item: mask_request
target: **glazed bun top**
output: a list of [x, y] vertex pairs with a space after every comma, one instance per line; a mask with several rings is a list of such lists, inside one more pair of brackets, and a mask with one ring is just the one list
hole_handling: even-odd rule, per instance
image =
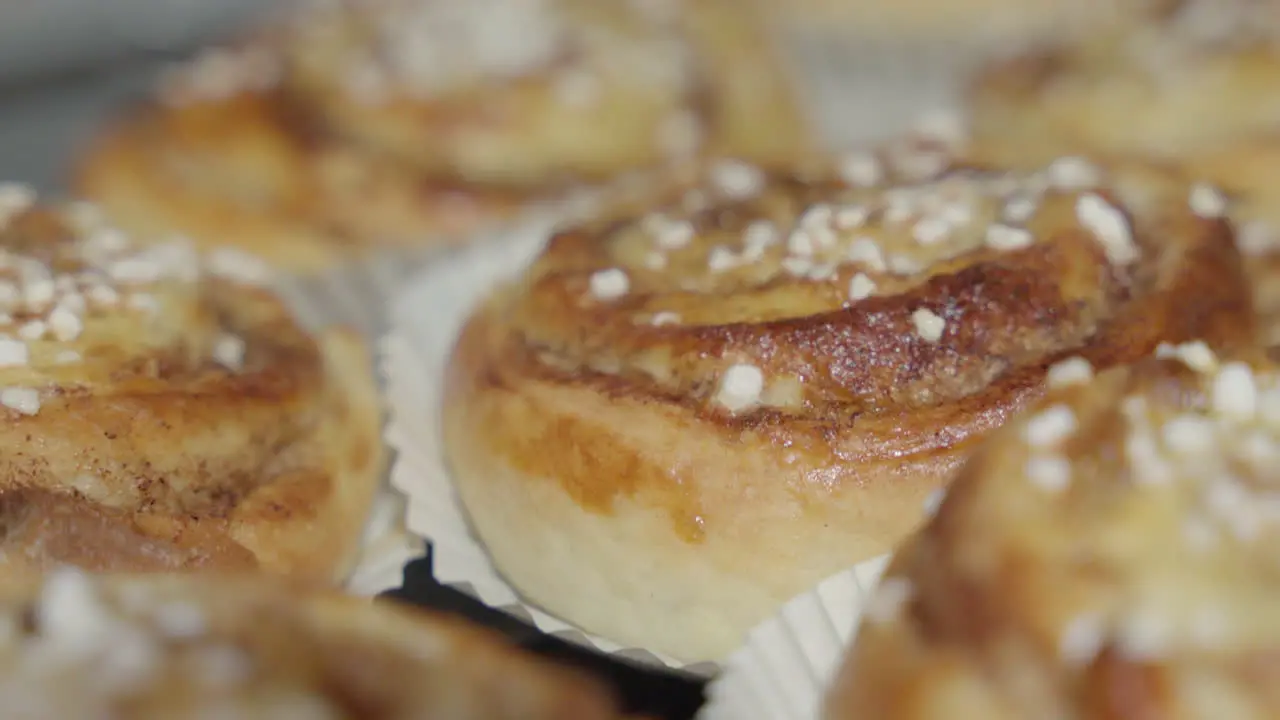
[[876, 717], [896, 720], [956, 717], [950, 703], [961, 703], [973, 718], [1078, 717], [1274, 717], [1280, 710], [1273, 658], [1280, 643], [1280, 616], [1275, 606], [1280, 528], [1280, 373], [1266, 359], [1216, 354], [1205, 342], [1160, 347], [1157, 358], [1095, 376], [1078, 358], [1058, 366], [1054, 388], [1043, 402], [998, 433], [961, 472], [934, 520], [899, 552], [865, 619], [829, 709], [830, 718]]
[[[1005, 172], [957, 164], [943, 145], [924, 139], [844, 158], [843, 162], [777, 172], [735, 161], [712, 163], [658, 194], [557, 234], [517, 284], [501, 297], [502, 317], [540, 361], [555, 369], [601, 373], [722, 413], [855, 415], [866, 429], [874, 414], [886, 411], [886, 422], [903, 408], [947, 414], [993, 392], [1011, 401], [1034, 388], [1045, 366], [1062, 353], [1085, 351], [1101, 364], [1148, 353], [1161, 341], [1179, 339], [1208, 317], [1239, 309], [1211, 331], [1232, 339], [1253, 321], [1245, 298], [1220, 283], [1238, 284], [1239, 259], [1224, 240], [1230, 232], [1222, 218], [1196, 215], [1189, 188], [1175, 177], [1138, 165], [1105, 169], [1067, 157], [1038, 172]], [[1201, 203], [1219, 198], [1210, 188], [1200, 188]], [[1183, 298], [1173, 287], [1198, 288]]]

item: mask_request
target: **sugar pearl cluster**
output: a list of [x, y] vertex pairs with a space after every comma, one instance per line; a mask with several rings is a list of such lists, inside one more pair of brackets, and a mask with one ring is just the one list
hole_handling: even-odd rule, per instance
[[[1173, 520], [1181, 545], [1166, 550], [1192, 558], [1222, 546], [1266, 542], [1264, 535], [1280, 529], [1280, 375], [1257, 371], [1245, 362], [1221, 360], [1207, 344], [1198, 341], [1158, 347], [1156, 356], [1186, 367], [1205, 399], [1179, 411], [1152, 394], [1134, 393], [1116, 399], [1124, 430], [1121, 448], [1133, 492], [1167, 494], [1178, 514]], [[1108, 639], [1127, 655], [1139, 659], [1157, 657], [1176, 642], [1190, 641], [1209, 648], [1224, 642], [1230, 617], [1216, 606], [1200, 604], [1181, 609], [1171, 598], [1162, 598], [1156, 607], [1138, 607], [1105, 616], [1085, 611], [1065, 625], [1059, 648], [1065, 661], [1074, 664], [1088, 663]], [[1028, 480], [1046, 493], [1062, 493], [1072, 487], [1072, 467], [1062, 451], [1063, 444], [1082, 429], [1069, 404], [1063, 403], [1042, 408], [1023, 425], [1023, 440], [1030, 451], [1025, 473]], [[1082, 359], [1068, 360], [1052, 369], [1049, 383], [1058, 388], [1087, 383], [1093, 372]], [[1155, 496], [1150, 498], [1153, 507], [1161, 507]]]
[[[739, 161], [721, 161], [709, 167], [704, 184], [689, 189], [676, 202], [640, 217], [631, 230], [628, 260], [594, 271], [587, 284], [587, 303], [604, 304], [626, 303], [631, 296], [674, 285], [684, 292], [708, 292], [781, 283], [834, 287], [842, 298], [841, 306], [854, 309], [883, 292], [891, 293], [920, 281], [935, 265], [969, 255], [1015, 253], [1033, 247], [1038, 241], [1029, 225], [1049, 197], [1073, 203], [1075, 221], [1097, 244], [1110, 263], [1125, 268], [1140, 259], [1141, 250], [1126, 213], [1098, 189], [1105, 186], [1104, 171], [1080, 157], [1063, 157], [1034, 173], [994, 173], [950, 168], [950, 156], [936, 156], [940, 142], [903, 144], [894, 151], [851, 153], [836, 162], [839, 184], [823, 198], [810, 201], [787, 223], [756, 208], [777, 206], [771, 194], [791, 191], [758, 167]], [[772, 381], [756, 368], [749, 383], [737, 359], [728, 358], [714, 400], [733, 413], [760, 405]], [[949, 330], [942, 307], [910, 307], [908, 321], [916, 343], [944, 343]], [[1205, 217], [1220, 215], [1226, 205], [1221, 193], [1208, 185], [1196, 185], [1185, 197], [1190, 209]], [[683, 324], [677, 312], [661, 311], [636, 317], [636, 321], [666, 328]], [[738, 217], [736, 229], [724, 230], [721, 212]], [[907, 147], [917, 148], [918, 156], [908, 156]]]
[[[157, 288], [164, 283], [193, 284], [205, 276], [223, 277], [243, 284], [259, 284], [270, 276], [262, 261], [234, 250], [218, 251], [205, 262], [188, 242], [179, 240], [137, 248], [127, 236], [106, 222], [95, 206], [79, 202], [62, 209], [58, 217], [70, 237], [48, 239], [55, 261], [23, 251], [22, 246], [4, 242], [8, 234], [26, 232], [16, 225], [25, 213], [38, 211], [35, 193], [21, 185], [0, 184], [0, 371], [30, 367], [38, 349], [57, 366], [84, 362], [82, 337], [92, 319], [123, 314], [144, 322], [162, 310]], [[35, 415], [41, 407], [39, 387], [0, 386], [0, 406], [23, 415]], [[232, 370], [238, 370], [244, 354], [244, 340], [226, 334], [214, 343], [214, 359]]]
[[1137, 396], [1124, 399], [1124, 412], [1130, 431], [1125, 450], [1136, 482], [1156, 488], [1173, 487], [1182, 481], [1196, 484], [1200, 503], [1191, 513], [1241, 541], [1253, 540], [1266, 527], [1280, 524], [1280, 475], [1275, 474], [1280, 465], [1280, 378], [1273, 373], [1258, 373], [1246, 362], [1220, 362], [1206, 345], [1198, 343], [1162, 347], [1158, 354], [1178, 360], [1200, 377], [1208, 400], [1204, 412], [1185, 411], [1161, 420], [1146, 398]]
[[[1177, 345], [1163, 344], [1156, 350], [1156, 356], [1175, 361], [1202, 377], [1209, 403], [1205, 411], [1184, 411], [1169, 418], [1157, 419], [1158, 412], [1142, 394], [1124, 398], [1121, 405], [1128, 432], [1123, 448], [1134, 481], [1144, 486], [1167, 487], [1181, 480], [1205, 484], [1210, 494], [1238, 484], [1228, 467], [1244, 459], [1245, 467], [1266, 477], [1273, 461], [1280, 461], [1280, 379], [1270, 374], [1258, 376], [1247, 363], [1220, 361], [1212, 349], [1201, 340]], [[1071, 480], [1070, 466], [1060, 452], [1063, 443], [1079, 429], [1074, 413], [1066, 403], [1043, 408], [1024, 422], [1023, 439], [1031, 452], [1026, 475], [1035, 484], [1055, 493], [1064, 490]], [[1049, 369], [1049, 387], [1058, 388], [1089, 382], [1093, 369], [1081, 358], [1071, 358]], [[1249, 533], [1257, 531], [1260, 519], [1239, 511], [1233, 516], [1218, 517], [1232, 528]], [[1280, 505], [1276, 505], [1275, 520], [1280, 521]]]
[[[1212, 567], [1218, 548], [1235, 554], [1243, 547], [1273, 555], [1270, 546], [1280, 525], [1280, 376], [1239, 361], [1223, 360], [1204, 341], [1160, 345], [1155, 356], [1183, 367], [1163, 381], [1184, 383], [1184, 393], [1134, 391], [1107, 401], [1115, 403], [1122, 429], [1118, 439], [1127, 475], [1105, 479], [1135, 496], [1129, 501], [1113, 493], [1106, 494], [1127, 530], [1094, 529], [1070, 540], [1080, 547], [1076, 556], [1094, 558], [1095, 568], [1107, 568], [1108, 557], [1119, 552], [1118, 562], [1142, 562], [1139, 572], [1151, 582], [1128, 581], [1114, 593], [1076, 595], [1084, 600], [1055, 625], [1058, 659], [1074, 669], [1090, 664], [1105, 646], [1138, 662], [1158, 661], [1180, 646], [1212, 651], [1239, 646], [1254, 619], [1245, 610], [1234, 614], [1216, 583], [1208, 595], [1195, 594], [1196, 582], [1180, 584], [1186, 596], [1172, 590], [1165, 572], [1193, 575], [1189, 567], [1199, 559]], [[1077, 413], [1073, 388], [1088, 388], [1095, 374], [1085, 358], [1071, 356], [1049, 370], [1050, 399], [1017, 425], [1019, 448], [1026, 453], [1022, 479], [1038, 493], [1056, 497], [1072, 491], [1076, 483], [1104, 481], [1088, 475], [1078, 475], [1065, 447], [1090, 429]], [[864, 612], [865, 621], [874, 624], [897, 621], [916, 592], [910, 577], [889, 577], [881, 584]], [[1270, 580], [1266, 573], [1246, 569], [1259, 593]], [[1159, 545], [1160, 558], [1135, 556], [1136, 548]], [[1094, 503], [1088, 512], [1105, 525], [1112, 520]], [[1266, 602], [1249, 591], [1240, 596], [1250, 602]], [[1107, 576], [1105, 571], [1084, 571], [1094, 580]], [[1136, 528], [1126, 526], [1130, 521], [1146, 523]], [[1168, 556], [1179, 558], [1171, 567]]]
[[[88, 575], [74, 569], [59, 569], [49, 574], [27, 613], [32, 619], [24, 623], [18, 618], [23, 609], [10, 606], [0, 617], [0, 655], [6, 659], [6, 675], [0, 682], [0, 700], [8, 711], [23, 717], [77, 717], [97, 715], [130, 698], [154, 693], [164, 686], [189, 686], [218, 717], [237, 717], [246, 709], [239, 705], [256, 697], [259, 705], [284, 701], [297, 710], [328, 710], [325, 699], [310, 688], [273, 688], [268, 693], [247, 691], [249, 683], [263, 674], [248, 650], [211, 632], [209, 616], [199, 603], [156, 592], [144, 583], [104, 587]], [[291, 717], [329, 717], [328, 713], [287, 715]]]
[[225, 101], [238, 95], [263, 92], [272, 89], [280, 80], [281, 62], [272, 52], [262, 47], [249, 46], [241, 48], [215, 48], [204, 50], [191, 60], [168, 69], [161, 75], [157, 95], [162, 103], [172, 106], [180, 106]]

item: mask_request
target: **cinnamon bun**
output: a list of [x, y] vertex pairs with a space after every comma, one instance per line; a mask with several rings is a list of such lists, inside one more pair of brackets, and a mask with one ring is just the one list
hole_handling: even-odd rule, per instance
[[1211, 182], [1226, 191], [1249, 263], [1267, 343], [1280, 346], [1280, 241], [1280, 193], [1274, 170], [1280, 159], [1280, 4], [1250, 0], [1182, 0], [1141, 16], [1133, 22], [1103, 29], [1086, 41], [1045, 48], [993, 65], [979, 76], [970, 94], [974, 155], [996, 163], [1038, 163], [1061, 154], [1136, 155], [1181, 166], [1189, 175]]
[[213, 246], [234, 242], [293, 271], [324, 270], [364, 250], [458, 241], [485, 223], [500, 220], [535, 202], [557, 198], [578, 184], [605, 181], [618, 174], [692, 153], [716, 150], [775, 160], [810, 146], [809, 130], [781, 69], [749, 15], [722, 1], [676, 4], [582, 0], [347, 0], [305, 6], [235, 47], [211, 49], [163, 78], [155, 100], [115, 123], [95, 140], [76, 172], [78, 192], [101, 203], [123, 225], [142, 234], [176, 229]]
[[187, 242], [136, 246], [89, 205], [43, 206], [19, 186], [0, 187], [0, 438], [9, 449], [0, 465], [0, 574], [20, 574], [68, 563], [96, 571], [257, 570], [324, 583], [343, 578], [352, 565], [383, 467], [379, 409], [369, 356], [358, 336], [338, 329], [313, 337], [298, 326], [277, 296], [256, 285], [269, 279], [261, 263], [227, 250], [202, 259]]
[[900, 550], [866, 614], [827, 707], [829, 720], [870, 717], [892, 720], [969, 717], [996, 720], [1035, 717], [1124, 718], [1269, 718], [1280, 714], [1275, 657], [1280, 628], [1276, 607], [1277, 488], [1280, 484], [1280, 372], [1251, 354], [1216, 354], [1204, 342], [1161, 347], [1158, 359], [1089, 376], [1087, 364], [1080, 360], [1042, 402], [991, 438], [959, 475], [935, 518]]
[[392, 605], [318, 592], [263, 578], [167, 576], [91, 576], [61, 568], [36, 583], [0, 589], [0, 689], [7, 717], [18, 719], [111, 717], [123, 720], [178, 720], [182, 718], [333, 719], [562, 720], [602, 720], [621, 717], [611, 695], [591, 679], [526, 657], [486, 634], [447, 619]]
[[410, 250], [425, 243], [456, 243], [485, 223], [508, 217], [532, 198], [511, 188], [428, 176], [389, 154], [376, 152], [335, 138], [279, 90], [280, 60], [271, 48], [262, 44], [210, 50], [165, 75], [155, 101], [131, 111], [95, 139], [76, 171], [74, 183], [79, 193], [103, 206], [115, 222], [141, 238], [164, 237], [179, 230], [207, 249], [230, 246], [251, 252], [283, 270], [304, 274], [321, 273], [368, 252]]
[[971, 94], [974, 140], [995, 161], [1040, 163], [1064, 153], [1137, 154], [1187, 163], [1195, 173], [1233, 190], [1252, 173], [1232, 170], [1237, 163], [1220, 161], [1243, 143], [1259, 142], [1274, 134], [1278, 115], [1274, 101], [1280, 57], [1275, 40], [1280, 38], [1280, 6], [1252, 0], [1185, 0], [1167, 3], [1125, 25], [1106, 28], [1081, 41], [1046, 47], [990, 67], [975, 81]]
[[1254, 320], [1227, 222], [1193, 213], [1181, 182], [1143, 165], [1104, 170], [1070, 158], [1037, 172], [1017, 173], [956, 165], [932, 143], [894, 143], [878, 154], [853, 154], [837, 163], [773, 173], [740, 161], [719, 162], [676, 179], [639, 211], [632, 205], [555, 234], [525, 274], [499, 288], [475, 312], [458, 339], [444, 385], [444, 440], [459, 497], [500, 572], [532, 602], [587, 631], [692, 662], [720, 659], [779, 604], [834, 572], [886, 552], [921, 519], [924, 500], [946, 480], [980, 438], [1040, 394], [1047, 367], [1063, 357], [1080, 354], [1101, 368], [1145, 356], [1161, 343], [1201, 338], [1246, 342]]
[[665, 0], [478, 0], [462, 3], [445, 0], [340, 0], [294, 18], [284, 50], [294, 91], [341, 133], [408, 158], [430, 171], [455, 173], [469, 180], [541, 185], [557, 175], [598, 178], [706, 149], [769, 161], [784, 160], [809, 147], [806, 124], [780, 65], [755, 17], [739, 3], [723, 0], [688, 2]]

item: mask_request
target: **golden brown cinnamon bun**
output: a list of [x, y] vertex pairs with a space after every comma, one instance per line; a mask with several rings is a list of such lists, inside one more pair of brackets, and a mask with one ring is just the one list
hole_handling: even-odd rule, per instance
[[1038, 406], [996, 433], [959, 475], [935, 518], [900, 550], [871, 604], [828, 704], [829, 720], [870, 717], [891, 720], [942, 718], [1271, 718], [1280, 713], [1275, 650], [1280, 623], [1276, 610], [1276, 500], [1280, 477], [1280, 375], [1273, 364], [1217, 356], [1202, 342], [1162, 348], [1163, 358], [1089, 377], [1082, 360]]
[[1037, 164], [1062, 154], [1137, 155], [1182, 166], [1188, 174], [1221, 187], [1232, 201], [1231, 214], [1240, 226], [1268, 342], [1280, 345], [1280, 245], [1272, 239], [1280, 228], [1280, 192], [1274, 169], [1280, 165], [1280, 10], [1280, 3], [1251, 0], [1184, 0], [1096, 34], [1086, 41], [1048, 48], [993, 65], [978, 77], [971, 96], [974, 155], [990, 162]]
[[358, 337], [339, 330], [312, 337], [299, 327], [275, 295], [245, 282], [262, 280], [263, 265], [226, 250], [203, 261], [188, 244], [172, 243], [136, 248], [127, 236], [104, 224], [92, 206], [43, 207], [19, 187], [0, 188], [0, 438], [10, 449], [0, 463], [0, 565], [6, 573], [24, 573], [63, 563], [104, 571], [253, 569], [327, 583], [344, 576], [353, 561], [382, 468], [379, 411], [369, 358]]
[[602, 178], [705, 148], [764, 161], [786, 159], [811, 146], [806, 123], [754, 16], [739, 3], [726, 0], [470, 0], [337, 0], [292, 18], [284, 45], [290, 87], [340, 132], [412, 160], [432, 173], [448, 173], [468, 180], [540, 186], [555, 177]]
[[476, 311], [457, 342], [445, 384], [445, 443], [458, 493], [500, 571], [534, 603], [591, 632], [690, 661], [720, 659], [780, 603], [834, 572], [887, 551], [918, 522], [924, 501], [966, 457], [977, 440], [1039, 394], [1047, 367], [1064, 356], [1082, 355], [1102, 368], [1147, 355], [1159, 344], [1205, 336], [1226, 343], [1247, 340], [1254, 319], [1227, 223], [1192, 213], [1183, 184], [1143, 166], [1117, 169], [1108, 177], [1077, 159], [1023, 174], [953, 166], [927, 145], [852, 156], [833, 169], [771, 174], [739, 161], [718, 164], [638, 212], [631, 207], [558, 233], [524, 275], [499, 289]]
[[77, 170], [76, 190], [107, 208], [114, 221], [143, 238], [181, 231], [205, 247], [239, 246], [290, 272], [323, 271], [370, 250], [408, 247], [460, 240], [482, 223], [507, 216], [532, 198], [511, 188], [427, 176], [395, 158], [337, 140], [278, 90], [279, 61], [268, 46], [255, 45], [210, 51], [165, 75], [155, 103], [132, 111], [96, 139]]
[[22, 720], [112, 717], [122, 720], [178, 720], [189, 718], [414, 720], [419, 719], [478, 720], [603, 720], [620, 717], [612, 697], [591, 679], [526, 657], [486, 634], [453, 621], [385, 603], [315, 592], [264, 578], [172, 576], [90, 576], [62, 568], [34, 584], [3, 587], [0, 598], [0, 691], [7, 717]]

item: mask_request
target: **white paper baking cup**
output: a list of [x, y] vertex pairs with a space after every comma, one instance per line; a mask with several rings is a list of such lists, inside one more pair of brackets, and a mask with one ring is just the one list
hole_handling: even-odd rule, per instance
[[399, 587], [403, 584], [404, 566], [425, 553], [425, 543], [421, 538], [409, 533], [405, 525], [405, 498], [384, 478], [383, 488], [376, 499], [362, 538], [359, 557], [344, 586], [349, 593], [362, 596], [372, 596]]
[[[271, 283], [289, 305], [300, 323], [311, 331], [339, 325], [355, 330], [367, 339], [371, 356], [376, 356], [376, 340], [387, 328], [387, 309], [391, 296], [404, 280], [443, 251], [425, 249], [400, 252], [381, 252], [350, 262], [341, 268], [317, 276], [294, 276], [277, 272]], [[379, 491], [366, 524], [357, 561], [345, 583], [346, 590], [359, 595], [375, 595], [402, 585], [404, 565], [425, 553], [425, 543], [405, 528], [405, 498], [389, 482], [393, 454], [389, 452]], [[375, 374], [374, 380], [381, 386], [381, 378]]]
[[698, 716], [699, 720], [817, 720], [825, 694], [855, 636], [859, 618], [889, 560], [887, 555], [862, 563], [827, 579], [812, 590], [791, 600], [774, 616], [750, 631], [744, 646], [727, 659], [723, 671], [707, 688], [707, 701]]
[[657, 665], [705, 676], [718, 669], [711, 662], [687, 666], [669, 657], [638, 648], [625, 647], [601, 637], [589, 635], [523, 601], [494, 568], [482, 544], [472, 534], [449, 477], [440, 440], [440, 394], [445, 368], [456, 337], [472, 308], [500, 281], [520, 273], [541, 250], [562, 213], [549, 213], [436, 262], [414, 278], [392, 307], [393, 331], [382, 341], [382, 370], [391, 403], [387, 439], [397, 454], [391, 483], [408, 497], [407, 528], [432, 543], [434, 573], [438, 582], [458, 588], [490, 606], [509, 612], [553, 636], [645, 665]]

